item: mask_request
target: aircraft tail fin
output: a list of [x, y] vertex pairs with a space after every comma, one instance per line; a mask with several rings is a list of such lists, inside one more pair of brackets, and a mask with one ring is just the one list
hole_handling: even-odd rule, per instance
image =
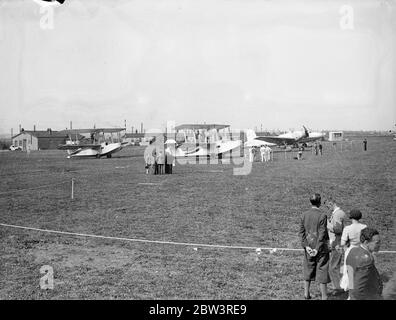
[[304, 133], [305, 137], [309, 137], [309, 133], [308, 129], [304, 126], [303, 125]]

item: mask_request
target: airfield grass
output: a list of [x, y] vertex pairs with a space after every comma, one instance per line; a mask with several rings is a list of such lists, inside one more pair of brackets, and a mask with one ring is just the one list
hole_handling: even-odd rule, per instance
[[[324, 197], [333, 197], [346, 212], [356, 207], [363, 211], [363, 222], [378, 229], [382, 239], [382, 250], [396, 250], [395, 237], [395, 166], [396, 144], [391, 138], [368, 138], [368, 152], [363, 152], [361, 140], [355, 142], [353, 146], [345, 144], [341, 153], [339, 144], [334, 148], [331, 143], [324, 143], [324, 156], [316, 156], [307, 150], [302, 161], [293, 160], [294, 153], [275, 152], [274, 161], [267, 163], [255, 162], [249, 175], [233, 175], [233, 169], [241, 164], [177, 164], [172, 175], [145, 175], [142, 147], [126, 148], [109, 159], [67, 159], [62, 151], [16, 152], [0, 152], [0, 223], [63, 231], [107, 236], [217, 245], [286, 248], [301, 248], [298, 231], [301, 213], [310, 207], [308, 199], [311, 193], [318, 192]], [[303, 298], [302, 263], [302, 252], [263, 251], [258, 255], [255, 250], [205, 247], [148, 243], [80, 237], [17, 229], [0, 226], [0, 299], [299, 299]], [[377, 266], [385, 283], [393, 275], [396, 255], [383, 253], [377, 256]], [[40, 290], [40, 269], [44, 264], [54, 268], [54, 290]], [[313, 283], [312, 292], [314, 298], [319, 299], [318, 285]], [[74, 178], [74, 200], [71, 199], [71, 182]]]

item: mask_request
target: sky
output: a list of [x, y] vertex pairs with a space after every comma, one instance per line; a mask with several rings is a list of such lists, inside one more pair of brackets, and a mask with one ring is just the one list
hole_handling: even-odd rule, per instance
[[[19, 124], [26, 129], [66, 129], [73, 120], [73, 128], [124, 126], [125, 120], [129, 131], [143, 123], [145, 128], [164, 128], [168, 120], [183, 123], [229, 123], [232, 128], [299, 129], [304, 125], [317, 130], [391, 130], [396, 122], [396, 1], [392, 0], [199, 0], [66, 0], [64, 4], [54, 8], [53, 28], [43, 28], [46, 16], [34, 0], [0, 0], [0, 133], [17, 132]], [[342, 10], [343, 4], [352, 8], [353, 19]]]

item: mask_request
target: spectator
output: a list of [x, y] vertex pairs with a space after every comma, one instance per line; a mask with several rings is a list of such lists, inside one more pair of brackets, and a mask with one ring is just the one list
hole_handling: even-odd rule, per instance
[[346, 263], [347, 257], [349, 253], [352, 248], [360, 245], [360, 236], [361, 230], [367, 227], [366, 225], [359, 222], [362, 217], [361, 211], [356, 209], [350, 210], [349, 217], [352, 221], [351, 225], [344, 227], [341, 238], [341, 246], [345, 248], [344, 261], [343, 274], [340, 285], [346, 292], [349, 288], [348, 287], [349, 282], [348, 279], [349, 275]]
[[261, 162], [264, 162], [266, 152], [266, 148], [263, 144], [260, 148], [261, 160]]
[[314, 149], [316, 157], [318, 154], [318, 145], [316, 141], [314, 144]]
[[157, 158], [158, 170], [158, 174], [163, 174], [164, 170], [164, 167], [163, 169], [165, 162], [165, 157], [162, 151], [159, 151]]
[[268, 146], [266, 146], [265, 149], [265, 160], [266, 162], [270, 161], [271, 157], [271, 155], [272, 149]]
[[254, 158], [253, 147], [250, 147], [248, 151], [249, 151], [249, 162], [253, 162], [254, 160]]
[[326, 203], [327, 206], [332, 212], [328, 221], [327, 225], [327, 229], [329, 234], [330, 244], [330, 249], [329, 274], [331, 280], [334, 288], [333, 294], [338, 294], [344, 291], [340, 286], [341, 274], [342, 257], [343, 253], [341, 245], [341, 238], [344, 227], [344, 223], [346, 218], [345, 212], [337, 206], [337, 204], [331, 200]]
[[383, 285], [378, 271], [375, 266], [375, 261], [373, 256], [373, 252], [378, 252], [380, 245], [380, 237], [378, 231], [372, 228], [364, 228], [361, 232], [360, 239], [361, 245], [352, 248], [348, 254], [347, 261], [349, 280], [349, 291], [351, 300], [377, 300], [382, 299], [382, 293]]
[[318, 146], [320, 155], [322, 156], [323, 154], [323, 147], [321, 143], [319, 142]]
[[364, 151], [367, 151], [367, 141], [366, 137], [363, 141], [363, 145]]
[[146, 174], [149, 174], [150, 171], [153, 163], [153, 158], [151, 154], [149, 153], [147, 153], [145, 157], [145, 164]]
[[299, 147], [298, 156], [298, 160], [302, 160], [303, 148], [301, 147]]
[[154, 175], [157, 175], [158, 173], [158, 161], [157, 163], [158, 158], [157, 153], [155, 148], [152, 152], [152, 154], [154, 161]]
[[314, 194], [310, 199], [312, 206], [312, 208], [303, 213], [300, 224], [300, 230], [299, 232], [304, 250], [304, 261], [303, 265], [304, 283], [304, 295], [305, 299], [311, 299], [310, 292], [310, 287], [311, 281], [315, 281], [315, 278], [319, 282], [322, 300], [327, 300], [327, 285], [330, 281], [328, 272], [329, 258], [329, 253], [328, 242], [329, 238], [327, 230], [327, 216], [319, 208], [321, 204], [321, 196], [318, 194]]
[[172, 154], [170, 146], [165, 149], [165, 173], [172, 174], [172, 171], [174, 158]]

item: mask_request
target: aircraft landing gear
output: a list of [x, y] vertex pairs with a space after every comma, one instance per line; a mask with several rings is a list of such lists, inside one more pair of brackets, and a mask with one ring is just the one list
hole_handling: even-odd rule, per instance
[[109, 154], [105, 157], [110, 158], [113, 156], [110, 154]]

